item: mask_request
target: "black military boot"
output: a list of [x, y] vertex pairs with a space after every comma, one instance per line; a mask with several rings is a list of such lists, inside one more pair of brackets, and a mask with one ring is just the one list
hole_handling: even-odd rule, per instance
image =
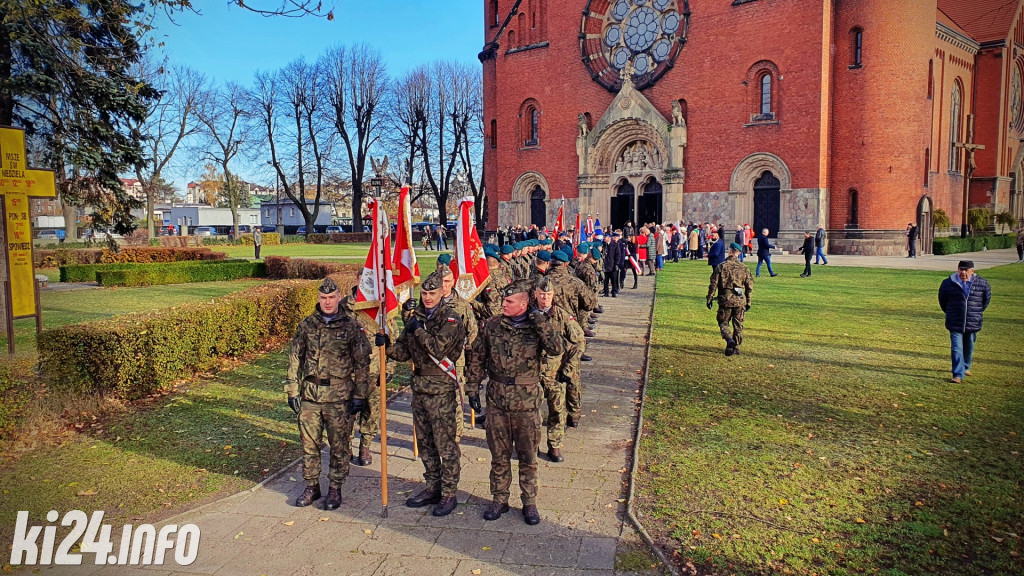
[[368, 441], [361, 438], [360, 443], [359, 451], [358, 455], [354, 455], [350, 458], [350, 462], [354, 465], [359, 466], [367, 466], [373, 463]]
[[735, 341], [730, 339], [726, 341], [727, 345], [725, 352], [725, 356], [733, 356], [736, 352], [736, 345]]
[[528, 505], [523, 507], [523, 514], [525, 523], [529, 525], [535, 525], [539, 524], [541, 520], [539, 512], [535, 505]]
[[583, 330], [583, 331], [586, 337], [591, 338], [596, 336], [596, 334], [589, 328], [587, 328]]
[[638, 284], [637, 281], [635, 281], [633, 287], [632, 285], [632, 289], [636, 289], [638, 288]]
[[295, 502], [295, 505], [299, 507], [306, 507], [312, 504], [321, 498], [321, 493], [319, 484], [314, 485], [308, 485], [304, 491]]
[[593, 311], [590, 313], [590, 317], [592, 321], [596, 322], [597, 318], [598, 320], [598, 315], [594, 312]]
[[490, 521], [498, 520], [501, 516], [503, 514], [509, 511], [510, 509], [507, 503], [502, 503], [494, 499], [488, 509], [484, 512], [483, 517], [485, 520]]
[[578, 420], [572, 416], [567, 416], [567, 419], [566, 424], [567, 428], [578, 428]]
[[331, 485], [329, 488], [328, 494], [325, 503], [325, 509], [330, 510], [334, 510], [340, 507], [342, 499], [340, 492], [340, 486]]
[[596, 313], [600, 314], [604, 312], [603, 307], [604, 306], [599, 305], [595, 310]]
[[455, 496], [448, 497], [443, 497], [435, 506], [432, 511], [432, 515], [436, 517], [441, 517], [446, 516], [456, 509], [457, 504], [457, 500]]
[[478, 428], [486, 428], [486, 413], [480, 413], [476, 415], [476, 424]]
[[415, 495], [407, 499], [406, 506], [412, 508], [420, 508], [429, 505], [438, 503], [441, 499], [441, 495], [439, 491], [432, 491], [428, 489], [424, 489]]
[[555, 462], [563, 462], [564, 458], [560, 448], [549, 447], [547, 455], [550, 461]]
[[580, 357], [581, 362], [582, 361], [592, 361], [593, 359], [594, 358], [588, 355], [584, 354]]

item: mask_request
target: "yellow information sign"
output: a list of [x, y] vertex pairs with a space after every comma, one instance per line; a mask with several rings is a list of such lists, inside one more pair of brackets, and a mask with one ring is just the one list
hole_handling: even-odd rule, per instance
[[27, 168], [23, 129], [5, 127], [0, 129], [0, 194], [4, 195], [5, 230], [6, 234], [5, 243], [10, 291], [10, 306], [13, 319], [37, 315], [33, 260], [29, 197], [55, 197], [55, 180], [52, 172], [43, 170], [31, 170]]

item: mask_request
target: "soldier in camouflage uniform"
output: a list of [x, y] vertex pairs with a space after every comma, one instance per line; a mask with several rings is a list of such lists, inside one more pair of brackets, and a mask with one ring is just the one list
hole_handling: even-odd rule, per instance
[[[351, 293], [340, 304], [342, 312], [356, 319], [367, 338], [371, 350], [369, 370], [370, 378], [370, 390], [368, 396], [369, 410], [359, 413], [356, 423], [359, 434], [359, 444], [358, 453], [352, 456], [351, 463], [358, 466], [367, 466], [372, 464], [372, 454], [369, 446], [379, 431], [380, 398], [379, 377], [379, 358], [378, 347], [374, 344], [379, 333], [379, 325], [369, 315], [355, 308], [355, 298], [357, 287], [353, 286]], [[387, 320], [388, 328], [386, 338], [386, 345], [393, 344], [398, 332], [397, 323], [392, 317]], [[386, 379], [393, 375], [393, 367], [386, 364]], [[363, 274], [361, 270], [356, 273], [357, 283]]]
[[565, 252], [556, 252], [552, 257], [552, 264], [548, 274], [556, 288], [556, 304], [564, 308], [572, 313], [580, 327], [587, 337], [596, 336], [588, 327], [587, 320], [591, 311], [597, 306], [597, 296], [580, 280], [568, 272], [566, 265], [569, 259]]
[[321, 449], [325, 429], [330, 448], [329, 489], [325, 505], [326, 509], [337, 509], [341, 503], [340, 487], [348, 475], [351, 452], [350, 443], [355, 415], [368, 409], [370, 345], [358, 323], [340, 310], [341, 292], [334, 281], [327, 277], [320, 285], [316, 311], [300, 322], [292, 342], [285, 390], [289, 405], [298, 416], [298, 427], [303, 450], [303, 474], [307, 487], [295, 502], [296, 506], [308, 506], [320, 498]]
[[490, 317], [501, 314], [501, 288], [509, 284], [510, 280], [499, 262], [500, 257], [497, 248], [488, 243], [485, 247], [490, 278], [474, 304], [474, 310], [478, 319], [481, 323]]
[[535, 285], [533, 293], [536, 307], [547, 315], [550, 322], [564, 342], [565, 352], [559, 356], [543, 353], [542, 358], [541, 378], [547, 403], [548, 413], [546, 424], [547, 429], [548, 459], [554, 462], [564, 462], [564, 457], [561, 451], [566, 423], [566, 388], [568, 383], [580, 380], [579, 357], [585, 345], [584, 336], [571, 314], [563, 309], [554, 305], [554, 286], [549, 278], [542, 278]]
[[488, 378], [487, 397], [486, 438], [492, 455], [490, 485], [493, 501], [484, 515], [485, 520], [496, 520], [507, 511], [511, 480], [511, 455], [514, 448], [518, 455], [524, 519], [528, 525], [540, 523], [540, 515], [536, 507], [537, 489], [537, 454], [541, 433], [540, 405], [543, 401], [541, 378], [541, 355], [558, 356], [564, 353], [564, 343], [544, 312], [529, 308], [530, 281], [521, 280], [504, 287], [503, 315], [490, 318], [483, 326], [471, 350], [467, 367], [468, 392], [473, 410], [481, 410], [479, 394], [483, 380]]
[[743, 248], [734, 242], [729, 247], [729, 255], [723, 263], [715, 267], [711, 277], [707, 297], [707, 308], [712, 309], [716, 291], [719, 306], [717, 320], [722, 336], [726, 343], [725, 355], [730, 356], [741, 353], [739, 347], [742, 343], [745, 312], [750, 308], [753, 278], [749, 269], [737, 259]]
[[436, 270], [423, 281], [420, 288], [420, 299], [402, 333], [389, 350], [388, 357], [401, 362], [412, 361], [414, 368], [411, 383], [413, 394], [412, 409], [420, 456], [424, 466], [425, 489], [407, 500], [406, 505], [415, 508], [436, 504], [432, 512], [436, 516], [445, 516], [455, 509], [461, 454], [457, 438], [456, 405], [460, 403], [453, 359], [464, 351], [465, 333], [462, 317], [442, 298], [443, 280], [440, 270]]
[[536, 282], [547, 274], [551, 266], [551, 261], [552, 257], [551, 253], [545, 250], [539, 250], [536, 254], [531, 265], [528, 277], [531, 281]]
[[[471, 303], [464, 299], [458, 292], [454, 291], [455, 277], [450, 267], [452, 259], [450, 254], [443, 254], [438, 257], [438, 270], [443, 274], [443, 298], [462, 319], [466, 335], [465, 351], [468, 350], [477, 336], [479, 326]], [[463, 395], [465, 387], [465, 378], [466, 352], [459, 354], [456, 361], [459, 389], [459, 400], [456, 409], [458, 419], [457, 437], [460, 441], [464, 431], [464, 418]]]

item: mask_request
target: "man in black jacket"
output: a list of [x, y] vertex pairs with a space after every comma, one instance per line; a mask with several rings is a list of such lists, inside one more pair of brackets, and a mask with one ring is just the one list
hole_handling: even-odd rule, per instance
[[952, 383], [961, 383], [964, 376], [969, 376], [977, 334], [982, 329], [983, 313], [991, 301], [991, 292], [989, 284], [986, 280], [975, 274], [973, 261], [965, 260], [959, 262], [957, 272], [944, 279], [939, 288], [939, 304], [945, 315], [945, 326], [951, 335]]
[[619, 290], [619, 275], [622, 258], [622, 252], [621, 247], [618, 241], [606, 236], [603, 240], [602, 254], [602, 258], [604, 265], [604, 275], [603, 296], [609, 296], [609, 287], [611, 287], [611, 296], [616, 297]]
[[770, 230], [765, 227], [757, 237], [758, 248], [757, 251], [758, 262], [756, 267], [755, 276], [759, 277], [762, 264], [767, 264], [767, 269], [771, 277], [779, 275], [773, 271], [771, 261], [771, 255], [770, 250], [777, 247], [770, 242], [768, 235]]
[[908, 223], [906, 235], [908, 240], [908, 254], [907, 258], [916, 258], [916, 248], [918, 236], [918, 229], [917, 225], [911, 222], [912, 223]]
[[809, 232], [805, 232], [805, 236], [802, 247], [800, 248], [805, 260], [805, 271], [799, 276], [804, 277], [811, 277], [811, 257], [815, 252], [814, 239]]

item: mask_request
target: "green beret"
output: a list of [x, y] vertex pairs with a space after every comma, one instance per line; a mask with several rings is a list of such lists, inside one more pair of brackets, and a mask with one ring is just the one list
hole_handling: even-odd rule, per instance
[[540, 245], [539, 241], [536, 239], [531, 239], [527, 241], [529, 247], [536, 247]]
[[742, 253], [743, 249], [738, 243], [734, 242], [729, 244], [729, 248], [738, 251]]
[[340, 290], [335, 281], [328, 277], [323, 280], [319, 288], [319, 292], [325, 294], [329, 294]]
[[422, 282], [420, 287], [422, 291], [434, 291], [442, 288], [443, 284], [443, 278], [442, 269], [438, 269], [426, 277]]
[[554, 252], [551, 257], [553, 259], [559, 262], [565, 263], [569, 262], [570, 259], [566, 253], [560, 250]]
[[528, 279], [520, 279], [507, 285], [502, 290], [502, 297], [509, 297], [516, 294], [530, 292], [533, 285], [533, 282]]
[[542, 250], [537, 252], [535, 256], [537, 260], [544, 262], [550, 262], [552, 257], [551, 253], [545, 250]]
[[512, 245], [506, 244], [501, 247], [500, 253], [504, 255], [508, 254], [512, 254], [516, 249]]
[[452, 256], [449, 254], [442, 254], [437, 257], [437, 262], [439, 265], [448, 266], [452, 263]]
[[599, 248], [597, 247], [592, 247], [590, 253], [591, 257], [595, 259], [595, 260], [599, 260], [602, 259], [602, 254]]
[[513, 245], [514, 250], [522, 250], [525, 246], [525, 242], [521, 241], [517, 242]]
[[580, 243], [576, 248], [576, 252], [579, 253], [585, 253], [589, 252], [590, 248], [590, 244], [588, 243]]
[[544, 246], [552, 245], [553, 244], [553, 240], [549, 238], [545, 238], [547, 239], [540, 240], [539, 243]]
[[497, 258], [499, 255], [499, 250], [497, 246], [492, 244], [485, 244], [483, 250], [486, 256], [491, 257]]

